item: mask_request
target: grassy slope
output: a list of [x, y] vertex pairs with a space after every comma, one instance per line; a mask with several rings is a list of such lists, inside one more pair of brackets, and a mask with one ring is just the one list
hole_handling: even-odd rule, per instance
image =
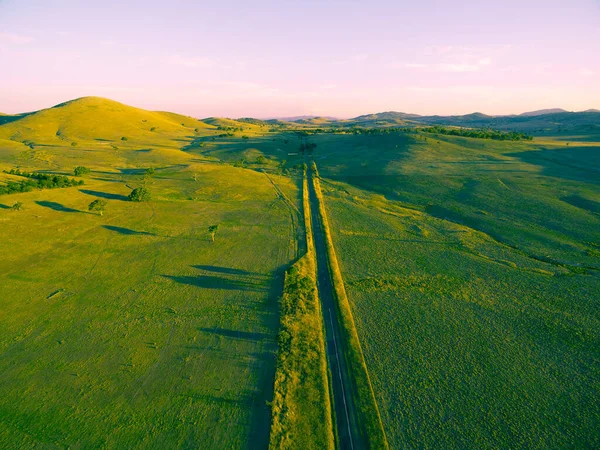
[[[267, 444], [270, 413], [266, 406], [272, 387], [277, 328], [277, 298], [280, 291], [282, 270], [293, 257], [291, 242], [294, 238], [287, 204], [278, 196], [268, 178], [258, 173], [223, 165], [208, 164], [201, 155], [187, 154], [169, 146], [142, 147], [131, 138], [126, 146], [113, 151], [88, 141], [76, 147], [57, 145], [13, 150], [0, 142], [0, 168], [43, 169], [67, 173], [80, 164], [94, 169], [85, 186], [0, 197], [0, 247], [5, 255], [0, 265], [0, 297], [4, 314], [0, 316], [0, 416], [0, 446], [13, 449], [32, 444], [116, 448], [192, 446], [206, 448], [228, 448]], [[150, 185], [155, 200], [144, 205], [122, 201], [129, 191], [124, 184], [139, 185], [141, 169], [153, 165], [157, 171]], [[103, 217], [86, 213], [88, 203], [98, 197], [108, 197], [108, 208]], [[289, 198], [297, 197], [297, 189], [288, 179], [271, 176]], [[216, 222], [221, 224], [215, 244], [210, 243], [205, 229]], [[48, 133], [40, 128], [47, 121], [39, 119], [33, 132], [46, 140]], [[14, 212], [4, 208], [18, 200], [24, 203], [25, 211]]]
[[396, 136], [354, 137], [318, 137], [321, 174], [344, 182], [324, 185], [333, 233], [359, 333], [391, 447], [467, 448], [528, 447], [597, 447], [600, 409], [594, 399], [600, 395], [598, 316], [599, 271], [582, 267], [598, 267], [600, 224], [600, 191], [596, 177], [600, 147], [592, 143], [567, 148], [552, 141], [541, 144], [503, 143], [446, 137], [427, 141]]
[[[171, 113], [155, 112], [147, 111], [118, 103], [110, 100], [96, 97], [85, 97], [30, 114], [16, 121], [0, 125], [0, 139], [30, 143], [40, 146], [66, 146], [72, 143], [92, 145], [109, 149], [111, 144], [126, 148], [135, 144], [155, 146], [177, 146], [178, 142], [191, 140], [199, 132], [208, 132], [214, 127], [192, 118]], [[121, 137], [127, 137], [128, 141], [122, 141]]]

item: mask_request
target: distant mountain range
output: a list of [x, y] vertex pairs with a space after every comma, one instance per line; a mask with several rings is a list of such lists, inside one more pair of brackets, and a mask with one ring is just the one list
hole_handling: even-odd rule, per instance
[[600, 110], [594, 109], [578, 112], [570, 112], [556, 108], [528, 112], [518, 115], [492, 116], [477, 112], [465, 115], [445, 116], [436, 115], [428, 116], [392, 111], [363, 115], [350, 119], [337, 119], [332, 117], [302, 116], [265, 120], [249, 118], [233, 119], [213, 117], [200, 120], [168, 112], [153, 112], [131, 107], [111, 100], [95, 97], [86, 97], [59, 104], [54, 107], [34, 112], [10, 115], [0, 115], [0, 141], [8, 142], [43, 141], [52, 142], [107, 139], [118, 140], [123, 136], [134, 137], [149, 143], [167, 136], [188, 136], [191, 130], [202, 128], [226, 130], [230, 129], [247, 130], [277, 127], [288, 128], [409, 127], [439, 125], [478, 128], [491, 128], [499, 130], [514, 131], [536, 135], [557, 132], [600, 132]]
[[285, 122], [294, 122], [304, 120], [321, 119], [334, 120], [338, 120], [338, 118], [330, 116], [326, 116], [306, 115], [298, 115], [300, 116], [284, 117], [275, 117], [271, 119], [277, 120]]
[[528, 117], [529, 116], [536, 116], [548, 114], [563, 113], [569, 111], [559, 108], [553, 108], [549, 109], [545, 109], [521, 113], [520, 116]]

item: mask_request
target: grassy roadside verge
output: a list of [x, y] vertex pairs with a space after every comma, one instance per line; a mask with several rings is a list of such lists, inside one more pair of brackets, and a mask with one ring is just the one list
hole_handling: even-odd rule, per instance
[[377, 449], [386, 449], [388, 446], [380, 415], [375, 398], [354, 321], [333, 245], [316, 165], [313, 161], [312, 168], [314, 175], [312, 179], [319, 206], [319, 214], [325, 235], [331, 279], [334, 290], [338, 316], [340, 317], [341, 329], [345, 339], [344, 354], [350, 369], [350, 374], [354, 386], [353, 395], [358, 409], [361, 435], [368, 448]]
[[303, 187], [303, 202], [308, 251], [285, 273], [284, 290], [280, 303], [281, 322], [278, 343], [279, 347], [272, 407], [272, 420], [269, 449], [334, 449], [334, 439], [326, 360], [325, 341], [321, 309], [316, 288], [314, 247], [311, 230], [307, 180], [304, 176]]

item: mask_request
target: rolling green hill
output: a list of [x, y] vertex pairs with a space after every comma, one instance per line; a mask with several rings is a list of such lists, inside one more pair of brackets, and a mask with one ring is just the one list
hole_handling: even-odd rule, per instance
[[203, 119], [203, 123], [204, 122], [211, 125], [215, 127], [228, 128], [237, 128], [243, 130], [255, 131], [260, 130], [260, 128], [268, 124], [263, 124], [257, 121], [259, 123], [253, 123], [247, 119], [239, 120], [235, 120], [226, 118], [214, 117], [209, 118]]
[[86, 97], [57, 105], [53, 107], [18, 117], [0, 126], [0, 139], [37, 144], [58, 145], [85, 142], [94, 144], [112, 142], [124, 143], [123, 138], [137, 142], [161, 142], [178, 137], [182, 138], [196, 133], [196, 129], [202, 130], [211, 129], [208, 125], [189, 117], [170, 113], [146, 111], [106, 99], [95, 97]]
[[[270, 411], [266, 403], [272, 399], [280, 292], [284, 270], [296, 257], [295, 213], [283, 196], [297, 198], [297, 188], [292, 179], [223, 164], [213, 158], [180, 150], [197, 136], [212, 136], [214, 127], [181, 115], [145, 111], [99, 98], [84, 98], [32, 114], [0, 127], [0, 167], [73, 176], [74, 166], [90, 167], [83, 186], [41, 190], [0, 196], [0, 249], [7, 255], [0, 263], [0, 311], [0, 339], [0, 447], [9, 449], [30, 447], [133, 448], [251, 448], [251, 444], [266, 448], [269, 440]], [[144, 185], [151, 191], [151, 201], [137, 204], [127, 199], [132, 188]], [[102, 215], [88, 211], [88, 204], [98, 199], [108, 202]], [[17, 182], [24, 177], [1, 173], [0, 183]], [[219, 224], [219, 231], [213, 243], [207, 228]], [[10, 209], [16, 203], [23, 203], [21, 212]], [[154, 174], [144, 176], [150, 166]]]

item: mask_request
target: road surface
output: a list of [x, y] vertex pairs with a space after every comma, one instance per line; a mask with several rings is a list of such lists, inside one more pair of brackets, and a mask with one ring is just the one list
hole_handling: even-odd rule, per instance
[[335, 297], [328, 267], [328, 257], [325, 236], [319, 215], [319, 205], [312, 180], [313, 174], [310, 165], [307, 170], [312, 227], [315, 247], [317, 271], [317, 284], [322, 308], [326, 337], [327, 357], [330, 371], [333, 409], [335, 413], [335, 422], [337, 437], [337, 447], [341, 449], [359, 450], [364, 448], [359, 430], [356, 410], [352, 394], [352, 384], [344, 354], [344, 343], [336, 311]]

